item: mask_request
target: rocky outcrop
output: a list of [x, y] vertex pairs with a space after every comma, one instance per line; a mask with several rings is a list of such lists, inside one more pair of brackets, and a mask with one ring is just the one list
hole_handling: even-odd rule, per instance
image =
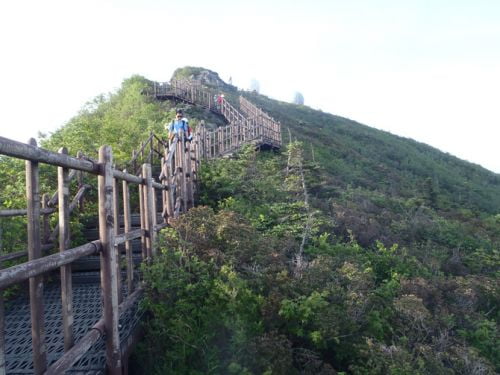
[[178, 68], [173, 74], [172, 79], [187, 79], [199, 82], [204, 85], [230, 91], [235, 89], [235, 87], [223, 81], [216, 72], [203, 68], [193, 67], [189, 67]]

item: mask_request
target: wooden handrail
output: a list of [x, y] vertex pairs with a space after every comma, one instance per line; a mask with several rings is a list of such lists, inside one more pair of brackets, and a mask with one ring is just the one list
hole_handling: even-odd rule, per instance
[[91, 242], [66, 251], [62, 253], [57, 253], [36, 259], [4, 269], [0, 273], [0, 289], [6, 288], [12, 285], [43, 274], [56, 269], [63, 265], [68, 264], [82, 257], [99, 252], [102, 248], [100, 240], [96, 240]]
[[161, 87], [161, 95], [169, 95], [178, 97], [183, 100], [215, 110], [223, 115], [229, 123], [237, 126], [243, 129], [246, 134], [244, 135], [245, 141], [251, 133], [251, 138], [256, 139], [261, 138], [265, 141], [268, 141], [276, 147], [281, 147], [281, 125], [266, 113], [246, 99], [240, 96], [240, 108], [244, 114], [241, 113], [223, 97], [220, 104], [214, 103], [212, 99], [213, 95], [218, 96], [215, 91], [201, 87], [199, 83], [195, 81], [173, 79], [170, 83], [165, 83], [160, 86], [154, 85], [154, 95], [159, 95], [158, 87]]

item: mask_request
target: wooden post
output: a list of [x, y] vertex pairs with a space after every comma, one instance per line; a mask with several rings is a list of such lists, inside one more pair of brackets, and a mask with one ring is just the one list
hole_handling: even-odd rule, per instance
[[117, 278], [117, 256], [114, 246], [114, 236], [113, 184], [112, 163], [112, 154], [110, 146], [102, 146], [99, 151], [99, 155], [100, 173], [98, 177], [99, 225], [99, 238], [102, 244], [101, 261], [101, 282], [103, 302], [103, 315], [105, 323], [106, 343], [106, 364], [108, 373], [114, 375], [121, 375], [122, 371], [122, 364], [119, 332], [118, 325], [119, 320]]
[[[6, 375], [5, 354], [5, 331], [4, 306], [4, 302], [3, 289], [0, 289], [0, 375]], [[2, 228], [0, 225], [0, 256], [3, 255], [3, 237]], [[2, 263], [0, 259], [0, 271], [3, 267]]]
[[149, 145], [148, 162], [151, 166], [153, 163], [153, 134], [154, 133], [150, 132]]
[[184, 135], [180, 133], [179, 138], [180, 138], [178, 143], [179, 145], [178, 151], [179, 161], [180, 174], [181, 184], [181, 198], [183, 204], [181, 210], [184, 212], [186, 212], [188, 208], [187, 205], [187, 188], [186, 169], [185, 160], [186, 162], [185, 150], [185, 146]]
[[192, 157], [192, 166], [193, 180], [196, 185], [198, 178], [199, 165], [200, 145], [200, 135], [199, 130], [196, 135], [196, 137], [193, 144]]
[[226, 143], [227, 131], [227, 127], [225, 126], [221, 128], [221, 139], [222, 153], [225, 153], [226, 151]]
[[182, 206], [182, 199], [184, 188], [183, 180], [182, 175], [182, 147], [180, 137], [176, 148], [175, 161], [176, 165], [175, 174], [175, 186], [176, 184], [175, 193], [175, 212], [174, 216], [177, 218]]
[[[43, 235], [42, 236], [42, 244], [46, 244], [49, 242], [50, 232], [49, 218], [49, 214], [43, 214], [43, 218], [42, 231]], [[49, 198], [48, 194], [43, 194], [42, 199], [42, 209], [47, 209], [48, 207]]]
[[229, 128], [229, 149], [232, 150], [234, 146], [233, 137], [234, 137], [234, 133], [233, 128], [234, 130], [234, 124], [231, 124]]
[[[26, 160], [26, 183], [27, 211], [28, 249], [28, 260], [34, 260], [41, 257], [40, 220], [39, 169], [38, 162]], [[29, 278], [31, 320], [32, 326], [32, 339], [33, 355], [34, 373], [38, 375], [46, 371], [46, 351], [44, 321], [43, 288], [43, 277], [42, 275]], [[30, 139], [29, 144], [36, 147], [37, 143], [34, 139]]]
[[137, 173], [137, 163], [136, 161], [137, 157], [136, 152], [134, 149], [132, 152], [132, 174], [136, 175]]
[[183, 169], [183, 173], [186, 179], [186, 193], [185, 212], [194, 205], [193, 198], [193, 186], [192, 188], [193, 178], [191, 162], [191, 141], [185, 145], [183, 155], [184, 162]]
[[[118, 180], [115, 178], [113, 178], [113, 201], [114, 221], [113, 226], [114, 224], [114, 233], [116, 237], [119, 233], [120, 226], [119, 217], [119, 193], [118, 195], [119, 189]], [[120, 261], [121, 259], [119, 246], [115, 246], [115, 250], [117, 258], [117, 264], [116, 262], [117, 270], [117, 281], [118, 299], [118, 303], [121, 303], [123, 299], [121, 284], [121, 268]]]
[[162, 212], [163, 222], [166, 223], [168, 215], [167, 210], [167, 192], [165, 189], [168, 185], [167, 181], [166, 183], [168, 177], [167, 172], [167, 168], [166, 164], [165, 159], [166, 158], [162, 157], [160, 162], [161, 164], [161, 177], [162, 175], [161, 183], [164, 187], [164, 188], [161, 193], [162, 193]]
[[[139, 195], [140, 213], [139, 211], [140, 219], [141, 229], [146, 230], [145, 208], [145, 204], [144, 197], [145, 186], [139, 183], [138, 188]], [[141, 248], [142, 260], [145, 260], [147, 257], [147, 242], [146, 237], [143, 233], [141, 236]]]
[[[59, 250], [61, 253], [70, 248], [70, 234], [69, 211], [69, 169], [58, 166], [58, 189], [59, 223]], [[73, 330], [73, 298], [72, 287], [71, 264], [60, 267], [61, 283], [62, 312], [63, 324], [64, 346], [66, 352], [74, 345]], [[67, 149], [63, 147], [59, 151], [59, 153], [67, 155], [68, 153]]]
[[[153, 200], [153, 227], [154, 229], [157, 224], [157, 194], [156, 189], [157, 188], [153, 187], [153, 196], [152, 194]], [[153, 252], [155, 251], [154, 246], [155, 245], [153, 242]], [[154, 181], [152, 177], [152, 182]]]
[[143, 177], [145, 180], [144, 191], [144, 195], [145, 221], [147, 233], [146, 240], [146, 252], [148, 260], [151, 260], [156, 251], [155, 248], [155, 232], [154, 227], [155, 223], [154, 202], [153, 203], [154, 196], [154, 192], [152, 184], [152, 180], [151, 165], [147, 164], [143, 164]]
[[221, 153], [221, 129], [220, 126], [217, 130], [216, 138], [217, 150], [217, 154], [215, 155], [220, 155]]
[[213, 146], [213, 153], [212, 157], [214, 158], [216, 157], [218, 152], [217, 147], [217, 141], [218, 129], [214, 129], [213, 134], [213, 140], [212, 138]]
[[206, 146], [207, 148], [206, 141], [206, 130], [205, 123], [203, 122], [201, 123], [200, 136], [200, 148], [201, 154], [200, 158], [206, 160]]
[[209, 156], [210, 160], [212, 158], [214, 153], [213, 146], [213, 139], [214, 131], [212, 131], [207, 134], [208, 140], [207, 142], [209, 146], [208, 148]]
[[[84, 183], [83, 176], [83, 171], [78, 171], [77, 174], [78, 190], [79, 190], [83, 187]], [[79, 200], [79, 208], [81, 212], [84, 208], [84, 197], [83, 194]], [[83, 159], [83, 153], [80, 151], [78, 151], [77, 154], [77, 158], [79, 159]]]
[[221, 128], [221, 138], [222, 152], [225, 153], [226, 151], [227, 132], [227, 126], [225, 126]]
[[[130, 196], [128, 181], [122, 180], [123, 192], [123, 204], [124, 226], [124, 233], [127, 233], [131, 231]], [[131, 242], [127, 240], [125, 243], [126, 254], [127, 268], [127, 287], [128, 295], [132, 294], [133, 288], [133, 269], [134, 267], [132, 255], [132, 249]], [[126, 170], [123, 171], [126, 172]]]
[[173, 190], [174, 176], [173, 176], [175, 169], [172, 165], [172, 159], [169, 160], [167, 156], [165, 167], [166, 183], [167, 184], [166, 201], [167, 223], [169, 218], [173, 217], [174, 213], [174, 194]]

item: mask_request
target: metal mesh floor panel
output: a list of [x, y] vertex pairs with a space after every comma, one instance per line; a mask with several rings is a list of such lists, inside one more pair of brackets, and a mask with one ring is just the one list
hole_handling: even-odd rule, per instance
[[[5, 319], [5, 350], [7, 374], [33, 374], [30, 310], [28, 296], [22, 296], [6, 304]], [[101, 292], [98, 273], [83, 273], [77, 276], [82, 282], [74, 280], [73, 289], [74, 333], [75, 342], [82, 338], [100, 318], [102, 314]], [[58, 283], [45, 285], [44, 292], [44, 308], [47, 361], [49, 365], [61, 357], [64, 351], [64, 342], [62, 330], [61, 303], [61, 292]], [[105, 346], [104, 339], [100, 339], [79, 361], [78, 360], [68, 374], [104, 374], [105, 364]], [[137, 302], [134, 307], [122, 314], [120, 318], [120, 338], [122, 343], [126, 341], [136, 326], [140, 323], [141, 315]]]

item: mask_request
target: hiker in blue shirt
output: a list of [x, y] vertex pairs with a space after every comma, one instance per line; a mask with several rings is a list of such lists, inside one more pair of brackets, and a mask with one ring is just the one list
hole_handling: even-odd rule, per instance
[[168, 132], [169, 130], [169, 139], [171, 142], [175, 135], [182, 131], [184, 132], [184, 136], [186, 141], [191, 141], [192, 137], [191, 134], [191, 130], [188, 124], [188, 120], [183, 116], [183, 111], [180, 109], [176, 109], [176, 117], [169, 125]]

